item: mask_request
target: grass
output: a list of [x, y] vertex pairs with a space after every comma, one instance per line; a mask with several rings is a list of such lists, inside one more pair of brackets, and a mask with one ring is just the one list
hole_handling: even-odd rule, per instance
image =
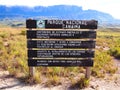
[[90, 80], [91, 79], [88, 79], [82, 76], [83, 77], [81, 77], [77, 80], [75, 80], [73, 81], [71, 87], [70, 85], [70, 90], [77, 90], [85, 88], [89, 86]]
[[98, 36], [97, 41], [98, 41], [97, 44], [98, 45], [102, 47], [106, 47], [110, 48], [108, 52], [109, 55], [114, 56], [114, 57], [119, 59], [120, 57], [120, 29], [115, 29], [117, 30], [113, 29], [105, 29], [107, 30], [102, 30], [98, 32]]
[[94, 67], [92, 69], [92, 75], [96, 77], [105, 77], [106, 74], [114, 74], [116, 72], [117, 68], [116, 69], [115, 65], [114, 61], [113, 61], [111, 56], [106, 52], [108, 51], [96, 50], [96, 53], [94, 61]]
[[26, 46], [25, 37], [26, 36], [20, 35], [20, 32], [22, 31], [15, 30], [17, 29], [7, 28], [2, 28], [0, 32], [0, 53], [1, 51], [0, 56], [1, 62], [2, 66], [1, 66], [2, 68], [10, 70], [11, 75], [13, 73], [14, 75], [16, 71], [19, 72], [28, 72], [26, 64], [27, 64], [26, 50], [27, 50], [25, 46]]
[[[63, 83], [60, 79], [65, 78], [67, 81], [69, 78], [73, 85], [78, 84], [80, 89], [89, 85], [89, 80], [84, 79], [86, 78], [80, 78], [77, 82], [72, 78], [75, 77], [81, 73], [85, 73], [85, 71], [84, 67], [37, 67], [35, 77], [29, 77], [29, 69], [27, 65], [27, 53], [26, 42], [26, 38], [25, 33], [26, 35], [26, 29], [24, 28], [11, 28], [9, 27], [3, 28], [1, 26], [0, 31], [0, 67], [4, 69], [9, 71], [11, 75], [14, 75], [15, 77], [22, 78], [28, 83], [46, 83], [47, 86], [56, 85]], [[115, 73], [117, 69], [115, 66], [111, 56], [113, 56], [119, 58], [120, 58], [120, 31], [118, 28], [115, 32], [115, 28], [114, 30], [108, 29], [101, 29], [97, 31], [97, 41], [96, 45], [100, 48], [96, 48], [94, 64], [94, 67], [92, 67], [92, 76], [102, 78], [104, 78], [106, 74], [113, 74]], [[110, 49], [109, 50], [105, 50], [106, 47]]]

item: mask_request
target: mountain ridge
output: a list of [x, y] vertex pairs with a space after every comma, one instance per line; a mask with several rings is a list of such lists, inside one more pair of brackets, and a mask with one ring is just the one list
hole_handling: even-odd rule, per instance
[[71, 5], [58, 5], [43, 7], [45, 6], [26, 7], [28, 6], [9, 6], [9, 7], [4, 5], [0, 5], [0, 19], [6, 18], [7, 16], [7, 18], [22, 17], [26, 19], [27, 18], [45, 18], [52, 19], [50, 18], [64, 19], [83, 20], [89, 20], [93, 19], [97, 20], [101, 23], [105, 22], [110, 23], [116, 23], [120, 22], [120, 20], [118, 20], [111, 16], [110, 14], [102, 12], [95, 10], [87, 9], [89, 10], [83, 10], [82, 7]]

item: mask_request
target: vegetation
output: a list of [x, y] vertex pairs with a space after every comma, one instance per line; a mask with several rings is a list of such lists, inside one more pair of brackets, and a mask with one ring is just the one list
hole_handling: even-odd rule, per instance
[[[25, 28], [9, 28], [11, 27], [3, 28], [1, 26], [0, 31], [0, 67], [4, 69], [9, 71], [11, 75], [13, 75], [18, 78], [24, 78], [25, 82], [34, 83], [46, 83], [46, 86], [57, 85], [58, 85], [65, 82], [62, 81], [68, 81], [68, 78], [73, 86], [77, 84], [81, 88], [85, 87], [89, 85], [89, 80], [84, 78], [79, 78], [79, 80], [77, 80], [73, 77], [79, 76], [83, 77], [83, 73], [85, 73], [85, 71], [84, 67], [37, 67], [35, 77], [29, 77], [29, 75], [27, 63], [27, 53], [26, 42], [26, 38], [25, 34], [26, 32]], [[97, 45], [95, 54], [94, 67], [92, 67], [92, 76], [97, 77], [103, 78], [107, 74], [111, 74], [111, 75], [115, 73], [117, 69], [114, 64], [112, 57], [113, 56], [117, 58], [120, 58], [120, 29], [101, 29], [97, 31], [97, 40], [96, 45]]]
[[76, 90], [76, 88], [82, 89], [89, 86], [89, 84], [90, 80], [84, 77], [82, 77], [74, 83], [72, 84], [70, 88], [72, 88], [74, 90], [75, 89]]

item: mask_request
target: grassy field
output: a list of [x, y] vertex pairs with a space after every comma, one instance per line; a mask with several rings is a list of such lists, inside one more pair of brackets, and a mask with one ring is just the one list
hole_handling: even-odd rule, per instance
[[[4, 69], [9, 71], [11, 75], [12, 75], [23, 80], [28, 83], [45, 83], [46, 86], [54, 85], [58, 85], [64, 82], [63, 81], [63, 80], [67, 81], [68, 79], [71, 83], [71, 85], [75, 85], [78, 84], [80, 88], [82, 88], [88, 86], [89, 82], [89, 80], [85, 79], [84, 76], [85, 71], [84, 67], [37, 67], [36, 70], [35, 77], [29, 77], [29, 70], [27, 64], [27, 54], [26, 41], [26, 37], [25, 32], [26, 34], [26, 29], [24, 28], [13, 28], [9, 27], [3, 28], [1, 26], [0, 31], [0, 67]], [[104, 78], [106, 75], [107, 74], [113, 75], [117, 70], [117, 69], [112, 58], [113, 57], [120, 58], [120, 29], [118, 29], [112, 28], [114, 29], [109, 28], [109, 29], [102, 28], [97, 30], [97, 38], [95, 54], [94, 67], [92, 67], [92, 76], [95, 77], [100, 78]], [[79, 76], [80, 75], [81, 77], [76, 79], [75, 77]]]

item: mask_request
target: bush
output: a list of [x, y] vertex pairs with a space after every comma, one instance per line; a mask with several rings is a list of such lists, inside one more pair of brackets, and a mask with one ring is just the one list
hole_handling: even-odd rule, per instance
[[[26, 79], [23, 79], [27, 81], [30, 83], [40, 83], [42, 82], [41, 78], [43, 74], [43, 77], [47, 78], [46, 82], [48, 85], [58, 85], [62, 82], [60, 82], [61, 78], [64, 78], [68, 80], [68, 78], [73, 77], [75, 77], [81, 73], [84, 73], [85, 71], [83, 67], [37, 67], [35, 77], [31, 77], [27, 76], [29, 75], [27, 63], [27, 53], [26, 36], [25, 38], [26, 33], [25, 29], [21, 28], [24, 30], [20, 30], [13, 28], [1, 28], [0, 37], [0, 67], [1, 67], [9, 71], [11, 75], [15, 75], [13, 76], [19, 75], [16, 73], [24, 73], [23, 76]], [[117, 35], [115, 33], [115, 39], [110, 37], [109, 36], [110, 33], [107, 32], [107, 36], [109, 37], [109, 41], [108, 38], [103, 35], [106, 35], [105, 31], [102, 35], [100, 31], [100, 34], [98, 33], [100, 37], [101, 38], [97, 38], [97, 45], [101, 47], [100, 49], [96, 50], [95, 54], [94, 67], [92, 67], [92, 75], [98, 77], [104, 77], [106, 73], [113, 74], [116, 72], [116, 67], [115, 67], [111, 57], [110, 55], [112, 55], [116, 57], [120, 57], [120, 50], [118, 42], [116, 39], [116, 38], [118, 39], [118, 32]], [[81, 78], [78, 82], [74, 81], [75, 80], [71, 78], [72, 83], [77, 83], [81, 89], [82, 88], [88, 86], [89, 82], [90, 81], [84, 78]], [[110, 47], [110, 48], [109, 52], [103, 50], [103, 47]]]
[[72, 90], [77, 90], [85, 88], [89, 86], [89, 84], [90, 80], [86, 78], [81, 77], [81, 79], [72, 84], [70, 88]]
[[117, 69], [114, 65], [114, 63], [112, 59], [108, 53], [106, 52], [108, 51], [104, 51], [100, 50], [101, 51], [97, 50], [96, 51], [94, 63], [94, 67], [92, 69], [92, 75], [98, 77], [104, 77], [106, 73], [113, 74], [114, 74]]
[[113, 47], [115, 48], [111, 48], [108, 52], [110, 55], [115, 57], [116, 58], [120, 59], [120, 47]]
[[26, 35], [26, 31], [24, 30], [22, 30], [20, 34], [21, 35]]

